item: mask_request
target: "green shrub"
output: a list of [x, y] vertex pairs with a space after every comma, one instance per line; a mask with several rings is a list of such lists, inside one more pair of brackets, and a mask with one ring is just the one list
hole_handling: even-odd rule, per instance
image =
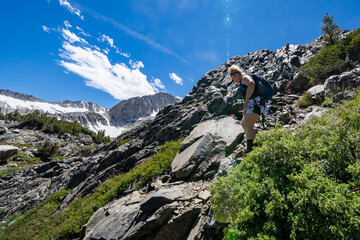
[[360, 29], [356, 29], [346, 37], [336, 44], [327, 46], [323, 48], [305, 64], [301, 66], [299, 70], [308, 77], [311, 77], [320, 80], [324, 81], [328, 77], [334, 74], [341, 73], [348, 65], [350, 60], [354, 60], [358, 61], [360, 58]]
[[[28, 214], [22, 220], [11, 225], [3, 231], [3, 235], [0, 234], [1, 239], [9, 239], [13, 240], [18, 239], [24, 240], [29, 239], [69, 239], [78, 238], [81, 230], [96, 210], [110, 202], [116, 198], [128, 188], [132, 186], [138, 188], [143, 186], [153, 178], [160, 175], [169, 168], [173, 159], [180, 149], [180, 144], [184, 139], [165, 143], [161, 148], [159, 153], [126, 173], [115, 176], [107, 180], [101, 185], [98, 186], [94, 193], [77, 200], [68, 208], [55, 218], [50, 218], [53, 213], [52, 209], [44, 209], [41, 204], [30, 212], [34, 214]], [[38, 224], [33, 222], [39, 222]]]
[[328, 96], [330, 97], [326, 97], [324, 101], [322, 102], [321, 106], [325, 106], [325, 107], [332, 102], [333, 98], [333, 96]]
[[346, 50], [349, 53], [350, 57], [350, 58], [354, 58], [358, 60], [359, 60], [360, 50], [360, 29], [356, 29], [358, 30], [354, 30], [354, 32], [350, 33], [347, 39], [344, 43]]
[[51, 144], [50, 142], [46, 141], [42, 144], [44, 145], [38, 148], [38, 152], [39, 156], [42, 161], [47, 161], [51, 160], [51, 157], [58, 155], [59, 151], [59, 147], [58, 144]]
[[121, 136], [121, 138], [117, 140], [116, 145], [118, 147], [119, 147], [129, 142], [130, 141], [132, 140], [129, 138], [123, 139]]
[[105, 144], [110, 142], [111, 141], [109, 136], [105, 136], [105, 130], [99, 130], [95, 136], [95, 142], [98, 143], [105, 143]]
[[85, 145], [83, 148], [83, 152], [85, 153], [90, 152], [95, 149], [95, 147], [91, 145]]
[[252, 152], [238, 165], [231, 170], [227, 177], [219, 178], [211, 189], [213, 195], [211, 199], [216, 220], [230, 223], [225, 230], [225, 239], [360, 239], [360, 128], [360, 94], [354, 100], [340, 105], [324, 113], [322, 117], [311, 119], [294, 133], [279, 126], [272, 130], [258, 134], [256, 140], [259, 146]]
[[340, 46], [340, 44], [336, 44], [334, 45], [328, 46], [321, 49], [314, 57], [310, 58], [308, 62], [300, 68], [300, 71], [308, 77], [312, 77], [312, 78], [324, 80], [330, 75], [340, 73], [344, 68], [346, 64], [345, 58], [346, 54], [344, 54], [343, 50]]
[[313, 101], [309, 92], [305, 92], [305, 93], [297, 103], [300, 108], [305, 108], [313, 104]]

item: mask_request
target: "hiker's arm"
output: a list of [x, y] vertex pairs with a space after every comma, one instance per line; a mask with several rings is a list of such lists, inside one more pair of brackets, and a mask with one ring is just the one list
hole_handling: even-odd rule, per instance
[[255, 87], [255, 82], [252, 78], [251, 76], [247, 75], [246, 74], [243, 78], [242, 83], [247, 86], [247, 89], [246, 93], [244, 105], [244, 110], [246, 109], [250, 98], [254, 91]]

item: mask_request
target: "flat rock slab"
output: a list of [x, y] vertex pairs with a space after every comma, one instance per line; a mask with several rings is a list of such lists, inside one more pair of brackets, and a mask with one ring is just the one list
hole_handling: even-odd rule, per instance
[[172, 172], [178, 179], [182, 179], [188, 177], [196, 168], [208, 155], [215, 146], [213, 135], [207, 134], [199, 139], [183, 151], [177, 154], [172, 162], [171, 167]]
[[325, 89], [324, 85], [318, 85], [314, 86], [307, 90], [313, 98], [314, 97], [320, 95], [324, 95], [325, 91]]
[[121, 239], [121, 236], [124, 236], [132, 224], [138, 214], [139, 210], [139, 205], [132, 205], [126, 207], [118, 208], [110, 214], [106, 212], [105, 214], [105, 218], [97, 224], [93, 230], [93, 234], [92, 234], [91, 238], [85, 236], [85, 239]]
[[231, 117], [226, 117], [216, 120], [211, 120], [203, 122], [197, 125], [186, 139], [182, 142], [182, 149], [187, 147], [199, 139], [206, 134], [210, 134], [215, 137], [216, 140], [222, 140], [226, 143], [226, 147], [227, 151], [231, 151], [231, 149], [235, 147], [238, 143], [240, 138], [244, 136], [244, 130], [241, 125], [240, 121], [235, 120]]
[[315, 117], [320, 117], [325, 110], [325, 108], [316, 106], [311, 106], [311, 112], [307, 113], [305, 117], [301, 123], [302, 124], [306, 123], [310, 118]]
[[16, 154], [18, 154], [19, 149], [16, 147], [8, 145], [0, 145], [0, 162], [5, 162], [11, 157]]
[[183, 196], [184, 195], [184, 191], [183, 186], [174, 186], [173, 188], [165, 189], [161, 189], [148, 196], [141, 204], [140, 209], [145, 212], [149, 212], [159, 208], [160, 207], [166, 204], [170, 203]]

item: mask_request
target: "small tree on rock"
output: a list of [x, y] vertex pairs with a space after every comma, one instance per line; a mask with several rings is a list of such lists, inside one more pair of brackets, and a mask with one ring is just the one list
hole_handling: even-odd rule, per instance
[[322, 25], [322, 32], [324, 35], [324, 36], [323, 40], [326, 46], [333, 45], [340, 42], [340, 30], [339, 25], [334, 23], [334, 18], [332, 15], [331, 18], [327, 12], [322, 21], [324, 25], [323, 27]]

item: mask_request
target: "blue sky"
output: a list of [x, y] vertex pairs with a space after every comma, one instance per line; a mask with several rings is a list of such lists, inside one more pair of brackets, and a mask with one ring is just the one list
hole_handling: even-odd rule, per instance
[[0, 41], [0, 88], [33, 95], [48, 101], [83, 100], [96, 103], [109, 109], [123, 99], [165, 91], [175, 96], [184, 97], [205, 73], [223, 64], [228, 58], [264, 49], [276, 50], [287, 43], [296, 44], [306, 44], [321, 35], [322, 18], [328, 12], [342, 28], [352, 30], [360, 27], [360, 0], [295, 0], [289, 1], [275, 0], [105, 0], [1, 0], [0, 19], [1, 34]]

